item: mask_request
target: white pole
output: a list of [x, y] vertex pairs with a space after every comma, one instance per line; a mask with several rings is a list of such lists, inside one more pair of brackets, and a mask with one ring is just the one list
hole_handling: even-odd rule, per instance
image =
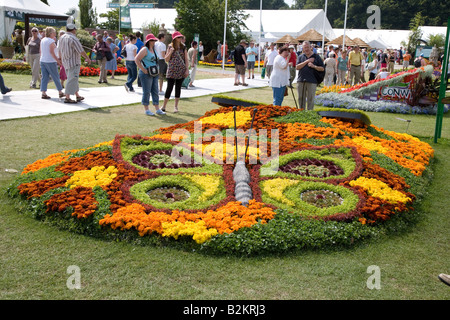
[[222, 54], [221, 52], [222, 60], [222, 65], [223, 73], [225, 69], [224, 65], [225, 63], [225, 59], [224, 55], [225, 51], [226, 37], [227, 17], [227, 3], [228, 1], [226, 0], [225, 3], [225, 10], [224, 27], [224, 38], [222, 46]]
[[[258, 50], [258, 60], [261, 60], [260, 59], [261, 55], [261, 39], [262, 21], [262, 0], [260, 0], [260, 24], [259, 33]], [[260, 65], [259, 61], [258, 62], [258, 73], [260, 70]]]
[[325, 0], [325, 13], [323, 21], [323, 30], [322, 34], [323, 32], [322, 43], [322, 56], [325, 60], [324, 42], [325, 34], [325, 23], [327, 16], [327, 4], [328, 0]]
[[344, 25], [343, 43], [343, 50], [345, 50], [345, 44], [346, 28], [347, 15], [348, 5], [348, 0], [346, 0], [345, 14]]

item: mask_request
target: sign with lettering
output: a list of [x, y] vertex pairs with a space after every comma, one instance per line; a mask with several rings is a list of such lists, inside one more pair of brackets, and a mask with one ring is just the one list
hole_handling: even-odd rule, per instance
[[401, 101], [405, 102], [408, 101], [411, 97], [411, 90], [409, 84], [410, 83], [400, 83], [394, 85], [380, 88], [379, 97], [384, 100], [390, 100]]
[[[56, 26], [60, 27], [62, 26], [66, 26], [67, 20], [67, 18], [62, 17], [61, 19], [49, 18], [44, 18], [30, 17], [29, 20], [30, 23], [34, 23], [38, 25], [52, 26]], [[25, 13], [23, 12], [12, 10], [6, 10], [5, 13], [5, 17], [16, 20], [21, 21], [25, 21]]]
[[134, 3], [131, 1], [129, 1], [128, 4], [124, 5], [122, 3], [116, 2], [108, 2], [107, 4], [107, 8], [119, 8], [120, 6], [124, 6], [128, 5], [130, 9], [131, 7], [132, 9], [141, 8], [139, 9], [148, 8], [155, 8], [156, 3]]
[[402, 81], [395, 83], [391, 84], [388, 86], [384, 86], [373, 92], [369, 94], [363, 95], [362, 99], [373, 101], [383, 100], [387, 100], [408, 103], [412, 102], [413, 98], [416, 81], [420, 75], [418, 73], [405, 76]]

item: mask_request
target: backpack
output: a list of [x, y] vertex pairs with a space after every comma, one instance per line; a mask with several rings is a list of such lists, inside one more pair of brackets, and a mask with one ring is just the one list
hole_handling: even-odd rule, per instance
[[414, 63], [414, 65], [416, 68], [420, 68], [421, 66], [421, 60], [420, 59], [416, 59]]
[[[325, 75], [325, 66], [323, 71], [318, 71], [315, 69], [313, 70], [315, 78], [316, 78], [317, 84], [318, 85], [322, 83], [324, 79]], [[316, 58], [316, 55], [318, 54], [313, 54], [314, 58]], [[321, 59], [320, 56], [319, 58]]]

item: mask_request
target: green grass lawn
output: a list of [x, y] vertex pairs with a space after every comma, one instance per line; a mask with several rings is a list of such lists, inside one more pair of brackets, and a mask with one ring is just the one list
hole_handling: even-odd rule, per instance
[[[255, 258], [215, 257], [168, 248], [138, 246], [128, 243], [109, 242], [63, 231], [33, 219], [4, 194], [3, 190], [16, 176], [3, 169], [17, 169], [20, 173], [24, 166], [48, 155], [65, 150], [88, 147], [100, 142], [112, 140], [116, 134], [147, 134], [158, 128], [195, 119], [218, 106], [211, 103], [211, 96], [181, 100], [179, 114], [168, 113], [166, 117], [143, 117], [141, 104], [33, 118], [4, 121], [0, 122], [2, 145], [0, 159], [0, 282], [0, 299], [188, 299], [266, 299], [275, 300], [370, 299], [407, 300], [416, 299], [449, 300], [450, 288], [438, 280], [438, 273], [450, 273], [449, 218], [450, 198], [448, 194], [450, 183], [450, 125], [449, 114], [444, 119], [442, 138], [437, 145], [433, 143], [435, 117], [431, 116], [368, 113], [374, 125], [403, 133], [407, 124], [396, 117], [412, 119], [408, 133], [421, 137], [435, 148], [434, 179], [416, 213], [420, 217], [416, 224], [391, 235], [346, 250], [308, 251], [288, 255]], [[226, 94], [267, 103], [273, 102], [270, 88], [231, 92]], [[66, 285], [69, 275], [66, 268], [73, 265], [79, 266], [81, 273], [81, 290], [69, 290]], [[366, 284], [370, 274], [366, 270], [373, 265], [379, 266], [381, 273], [381, 290], [369, 290]], [[294, 106], [293, 95], [289, 92], [284, 104]], [[97, 78], [91, 79], [85, 85], [96, 85]]]

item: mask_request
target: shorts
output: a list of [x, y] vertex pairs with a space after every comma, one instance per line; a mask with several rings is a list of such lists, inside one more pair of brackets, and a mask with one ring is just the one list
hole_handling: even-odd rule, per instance
[[245, 65], [235, 65], [235, 73], [241, 75], [245, 75]]
[[247, 69], [249, 70], [253, 70], [255, 66], [255, 61], [247, 61]]
[[407, 68], [409, 65], [409, 60], [403, 60], [403, 68]]
[[167, 64], [165, 60], [166, 59], [160, 59], [158, 60], [159, 74], [160, 76], [164, 77], [166, 76], [167, 68]]

